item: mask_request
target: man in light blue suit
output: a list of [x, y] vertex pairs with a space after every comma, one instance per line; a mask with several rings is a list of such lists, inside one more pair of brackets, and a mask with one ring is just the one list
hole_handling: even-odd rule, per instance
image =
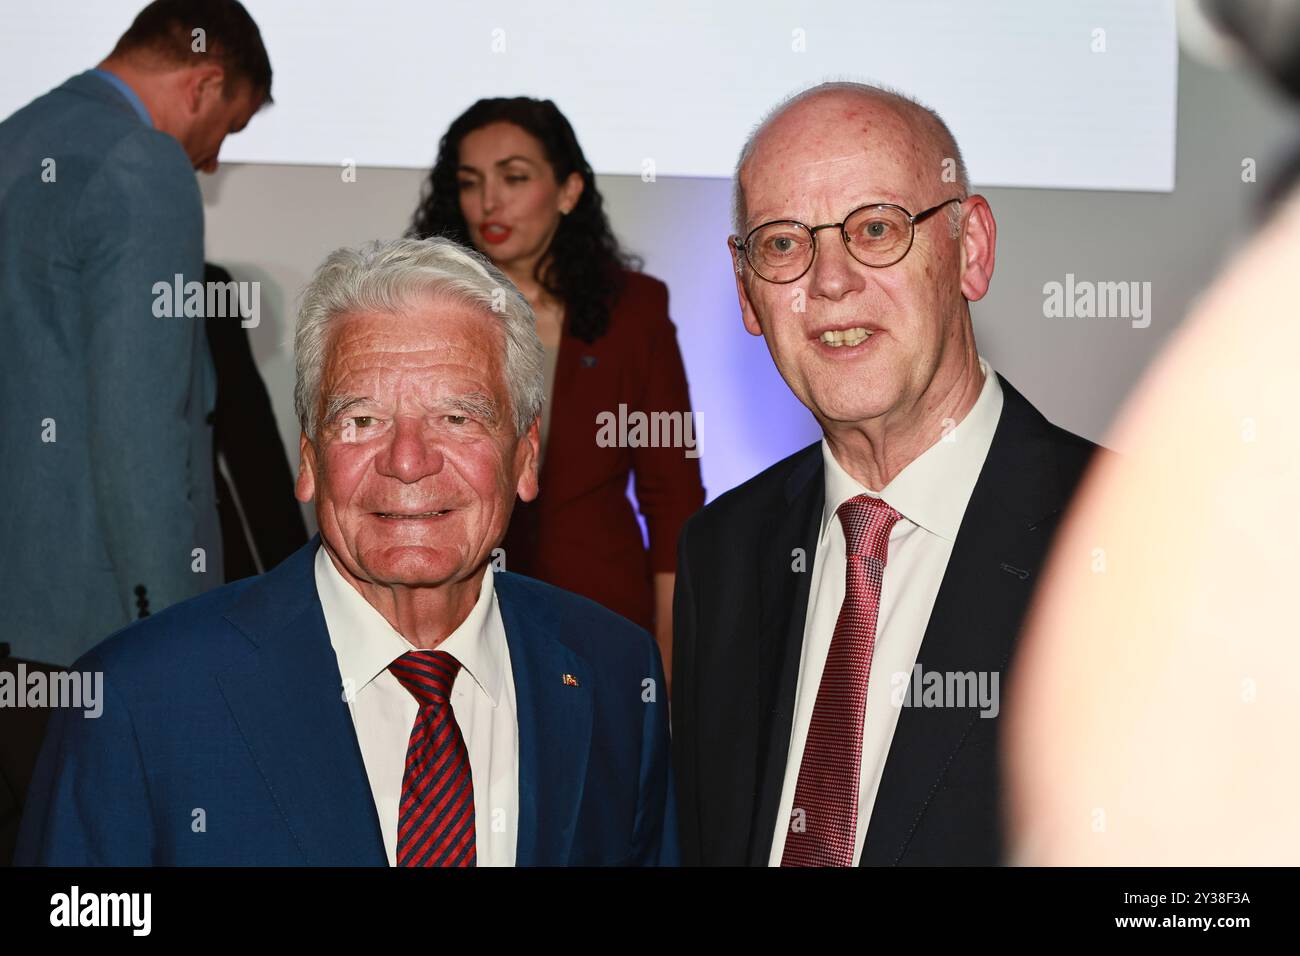
[[530, 305], [501, 272], [474, 252], [438, 238], [397, 240], [333, 253], [304, 292], [297, 322], [295, 405], [302, 429], [298, 498], [314, 501], [320, 535], [265, 575], [224, 586], [124, 629], [83, 657], [74, 669], [103, 675], [102, 716], [56, 710], [34, 775], [15, 859], [18, 864], [399, 865], [666, 865], [678, 861], [664, 679], [656, 643], [643, 629], [584, 598], [508, 571], [500, 549], [515, 499], [537, 496], [543, 351]]
[[[201, 317], [175, 313], [175, 287], [203, 280], [203, 209], [194, 169], [215, 170], [220, 144], [270, 98], [270, 67], [255, 24], [235, 0], [160, 0], [144, 10], [99, 68], [77, 75], [0, 123], [0, 408], [0, 500], [0, 602], [13, 655], [68, 665], [107, 632], [221, 583], [222, 555], [213, 485], [211, 413], [215, 402], [215, 380]], [[192, 34], [204, 30], [201, 51]]]

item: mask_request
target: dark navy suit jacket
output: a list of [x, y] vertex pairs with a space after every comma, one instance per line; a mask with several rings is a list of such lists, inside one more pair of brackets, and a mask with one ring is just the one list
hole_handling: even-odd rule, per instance
[[[74, 669], [104, 672], [103, 714], [96, 719], [66, 708], [53, 714], [29, 795], [15, 859], [18, 865], [387, 865], [379, 822], [313, 578], [318, 536], [276, 568], [190, 600], [125, 628], [86, 654]], [[524, 576], [501, 572], [494, 577], [516, 688], [519, 735], [518, 865], [669, 865], [677, 863], [676, 822], [669, 754], [667, 702], [657, 648], [648, 633], [597, 604]]]

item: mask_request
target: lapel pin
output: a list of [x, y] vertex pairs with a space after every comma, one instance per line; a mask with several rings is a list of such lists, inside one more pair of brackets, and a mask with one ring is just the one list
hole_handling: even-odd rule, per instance
[[587, 368], [594, 368], [597, 364], [597, 357], [589, 355], [585, 355], [581, 357], [581, 364]]
[[562, 676], [562, 682], [564, 686], [579, 687], [580, 684], [577, 678], [573, 675], [565, 672]]

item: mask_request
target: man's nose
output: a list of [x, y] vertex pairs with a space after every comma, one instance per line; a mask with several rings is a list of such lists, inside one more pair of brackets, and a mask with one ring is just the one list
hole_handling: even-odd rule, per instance
[[397, 478], [405, 483], [414, 483], [441, 471], [444, 465], [444, 458], [435, 431], [419, 416], [399, 416], [395, 419], [389, 443], [376, 462], [381, 474]]
[[849, 292], [863, 288], [865, 284], [865, 273], [870, 272], [870, 268], [857, 261], [849, 252], [844, 243], [842, 234], [836, 229], [825, 229], [818, 233], [816, 254], [808, 275], [808, 292], [810, 296], [834, 299], [838, 299]]

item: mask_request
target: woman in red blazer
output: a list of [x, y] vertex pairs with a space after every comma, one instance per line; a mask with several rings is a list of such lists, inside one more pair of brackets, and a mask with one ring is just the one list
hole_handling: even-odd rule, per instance
[[[542, 456], [539, 496], [531, 503], [517, 503], [504, 547], [506, 567], [592, 598], [655, 633], [668, 673], [671, 665], [671, 606], [679, 528], [704, 502], [687, 382], [663, 283], [638, 271], [640, 262], [622, 251], [611, 231], [593, 173], [566, 118], [551, 101], [521, 97], [480, 100], [453, 122], [443, 138], [410, 230], [412, 236], [445, 235], [479, 249], [509, 276], [533, 307], [548, 360], [546, 397], [541, 424]], [[630, 475], [648, 534], [648, 550], [627, 492]]]

